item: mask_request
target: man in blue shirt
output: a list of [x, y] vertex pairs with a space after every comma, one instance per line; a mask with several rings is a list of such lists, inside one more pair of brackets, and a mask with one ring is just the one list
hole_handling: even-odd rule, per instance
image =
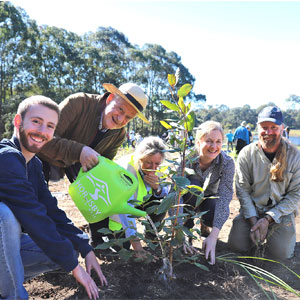
[[[28, 295], [23, 285], [24, 281], [42, 273], [63, 268], [67, 272], [71, 271], [76, 280], [83, 285], [90, 299], [95, 299], [99, 296], [97, 287], [90, 275], [92, 269], [96, 272], [102, 284], [108, 284], [102, 272], [100, 266], [85, 234], [73, 225], [64, 212], [58, 208], [56, 199], [51, 194], [44, 179], [41, 161], [35, 156], [46, 143], [52, 139], [59, 117], [59, 109], [56, 103], [50, 99], [43, 96], [33, 96], [21, 102], [14, 120], [15, 131], [11, 140], [3, 139], [0, 143], [0, 258], [1, 265], [0, 272], [0, 299], [28, 299]], [[85, 258], [86, 272], [78, 263], [78, 251]]]
[[232, 152], [233, 150], [233, 139], [234, 135], [233, 135], [231, 130], [228, 130], [230, 131], [226, 134], [227, 142], [227, 152], [229, 152], [230, 151], [229, 149], [231, 146], [231, 150]]
[[249, 133], [247, 128], [246, 127], [246, 121], [243, 121], [239, 127], [235, 131], [233, 140], [236, 141], [236, 153], [239, 154], [239, 153], [243, 147], [244, 147], [250, 143], [249, 138]]

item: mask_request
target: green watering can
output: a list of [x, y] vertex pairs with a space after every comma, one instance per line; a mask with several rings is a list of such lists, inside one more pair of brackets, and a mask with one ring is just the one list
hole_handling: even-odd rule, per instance
[[137, 189], [138, 183], [136, 177], [128, 171], [112, 161], [102, 156], [99, 156], [99, 164], [87, 172], [83, 172], [81, 168], [76, 180], [69, 186], [69, 193], [74, 202], [85, 219], [90, 223], [96, 223], [112, 215], [119, 214], [128, 214], [141, 217], [146, 216], [146, 212], [137, 209], [129, 205], [127, 202]]

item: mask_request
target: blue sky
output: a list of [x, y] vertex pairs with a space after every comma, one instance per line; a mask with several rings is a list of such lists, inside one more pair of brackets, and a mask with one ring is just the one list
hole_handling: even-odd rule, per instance
[[25, 9], [30, 18], [36, 20], [39, 25], [44, 24], [60, 27], [81, 34], [90, 31], [94, 31], [101, 26], [110, 26], [125, 34], [131, 43], [142, 46], [146, 43], [159, 44], [168, 51], [174, 51], [182, 58], [182, 62], [196, 79], [194, 91], [207, 95], [207, 105], [219, 105], [224, 104], [230, 107], [242, 106], [248, 103], [253, 109], [264, 103], [272, 101], [283, 109], [288, 108], [285, 99], [292, 94], [300, 95], [300, 2], [294, 1], [230, 1], [158, 1], [102, 0], [97, 1], [87, 0], [83, 1], [31, 0], [13, 0], [12, 3]]

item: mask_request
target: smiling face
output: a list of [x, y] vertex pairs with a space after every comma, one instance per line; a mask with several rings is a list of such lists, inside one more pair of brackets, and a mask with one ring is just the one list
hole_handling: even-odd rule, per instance
[[269, 121], [265, 121], [258, 124], [258, 131], [259, 141], [264, 151], [268, 152], [269, 153], [275, 153], [280, 143], [283, 131], [283, 125], [278, 125], [274, 123]]
[[205, 135], [201, 137], [199, 141], [197, 142], [198, 152], [199, 150], [200, 161], [206, 164], [210, 163], [220, 154], [222, 146], [223, 140], [222, 135], [220, 131], [216, 129], [211, 131]]
[[140, 166], [142, 170], [145, 175], [155, 174], [155, 172], [163, 161], [163, 157], [161, 153], [155, 153], [157, 154], [150, 155], [143, 157], [140, 161]]
[[17, 130], [17, 136], [19, 139], [23, 155], [27, 158], [31, 157], [36, 153], [38, 153], [45, 144], [53, 138], [54, 133], [58, 120], [58, 116], [57, 112], [41, 104], [36, 104], [29, 107], [23, 119], [20, 114], [15, 115], [14, 123]]
[[128, 103], [119, 96], [117, 95], [112, 94], [107, 98], [106, 103], [106, 107], [104, 111], [102, 126], [106, 129], [118, 129], [123, 127], [137, 115], [137, 111]]

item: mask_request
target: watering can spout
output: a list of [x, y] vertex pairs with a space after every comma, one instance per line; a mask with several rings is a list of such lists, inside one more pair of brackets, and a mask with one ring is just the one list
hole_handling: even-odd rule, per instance
[[144, 217], [146, 216], [146, 212], [135, 208], [131, 206], [126, 203], [124, 203], [123, 207], [120, 208], [120, 210], [119, 214], [127, 214], [132, 215], [138, 217]]

